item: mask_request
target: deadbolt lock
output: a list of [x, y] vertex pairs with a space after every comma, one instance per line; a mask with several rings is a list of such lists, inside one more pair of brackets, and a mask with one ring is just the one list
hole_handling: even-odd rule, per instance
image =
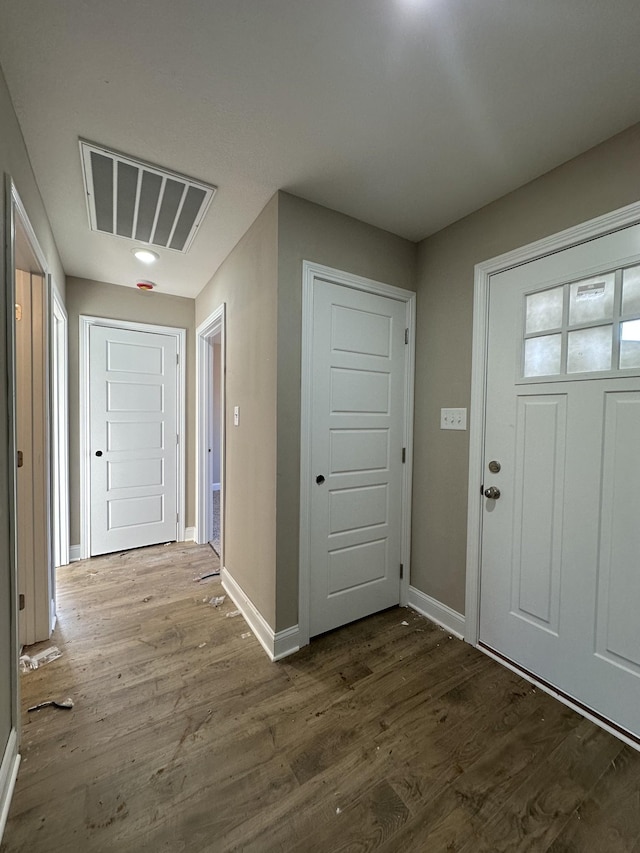
[[501, 469], [501, 466], [499, 462], [495, 460], [493, 460], [489, 463], [488, 467], [490, 472], [496, 474], [494, 473], [498, 473]]

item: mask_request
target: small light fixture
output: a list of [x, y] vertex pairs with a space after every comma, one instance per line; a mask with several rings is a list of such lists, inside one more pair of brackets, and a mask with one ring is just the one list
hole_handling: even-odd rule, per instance
[[155, 262], [159, 259], [159, 255], [155, 252], [145, 248], [137, 248], [132, 250], [131, 250], [135, 257], [142, 262], [146, 264], [151, 264]]
[[136, 283], [136, 286], [141, 290], [146, 291], [150, 291], [154, 289], [154, 283], [146, 280], [141, 280]]

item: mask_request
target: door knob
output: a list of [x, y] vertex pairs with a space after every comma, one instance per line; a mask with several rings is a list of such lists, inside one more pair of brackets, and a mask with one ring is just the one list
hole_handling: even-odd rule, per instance
[[501, 494], [499, 489], [494, 486], [490, 486], [484, 490], [484, 496], [490, 499], [496, 500], [499, 499]]
[[104, 453], [100, 450], [99, 450], [95, 452], [95, 454], [97, 457], [101, 457], [103, 454]]
[[320, 485], [325, 482], [325, 477], [321, 474], [316, 477], [316, 482], [319, 486]]

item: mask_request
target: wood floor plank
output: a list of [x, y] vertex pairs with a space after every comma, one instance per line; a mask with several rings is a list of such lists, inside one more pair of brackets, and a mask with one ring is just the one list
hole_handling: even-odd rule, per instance
[[[395, 608], [323, 636], [296, 655], [274, 665], [264, 653], [228, 598], [217, 608], [208, 599], [224, 594], [219, 579], [198, 583], [194, 579], [218, 563], [210, 547], [182, 543], [99, 557], [61, 569], [58, 580], [59, 623], [52, 639], [64, 656], [21, 678], [23, 711], [22, 762], [1, 853], [172, 853], [388, 851], [549, 851], [553, 853], [640, 853], [640, 756], [504, 668], [408, 609]], [[26, 713], [29, 704], [70, 695], [75, 700], [74, 710]]]
[[637, 816], [640, 812], [640, 774], [637, 764], [637, 753], [626, 745], [613, 758], [597, 783], [572, 813], [562, 830], [548, 849], [549, 853], [580, 853], [584, 850], [605, 850], [609, 853], [635, 853], [640, 847], [640, 829]]

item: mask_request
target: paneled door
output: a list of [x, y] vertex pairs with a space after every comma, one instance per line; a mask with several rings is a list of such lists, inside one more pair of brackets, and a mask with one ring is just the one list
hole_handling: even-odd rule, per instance
[[311, 403], [312, 434], [311, 443], [310, 630], [312, 636], [399, 603], [402, 523], [403, 443], [405, 432], [405, 342], [406, 304], [401, 301], [315, 278], [313, 296], [312, 398]]
[[90, 512], [91, 554], [95, 555], [177, 540], [177, 443], [178, 435], [177, 396], [177, 340], [175, 336], [92, 324], [89, 331], [90, 393], [89, 409], [91, 506]]
[[493, 276], [490, 281], [490, 302], [484, 476], [480, 642], [510, 659], [614, 723], [640, 737], [640, 409], [640, 226], [634, 226]]

